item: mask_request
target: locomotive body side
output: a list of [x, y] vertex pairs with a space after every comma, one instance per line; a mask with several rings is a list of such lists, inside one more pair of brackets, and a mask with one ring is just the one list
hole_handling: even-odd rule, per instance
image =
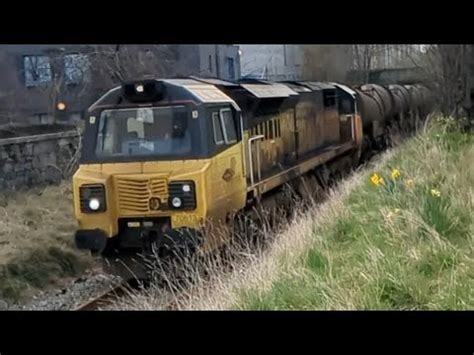
[[317, 169], [322, 167], [331, 160], [348, 154], [354, 166], [358, 160], [362, 138], [362, 126], [355, 102], [355, 92], [346, 87], [331, 83], [297, 82], [274, 83], [248, 80], [238, 88], [222, 87], [223, 91], [228, 95], [241, 107], [246, 119], [244, 124], [249, 134], [249, 141], [243, 144], [247, 150], [248, 178], [248, 190], [250, 198], [259, 199], [262, 195], [280, 188], [285, 184]]

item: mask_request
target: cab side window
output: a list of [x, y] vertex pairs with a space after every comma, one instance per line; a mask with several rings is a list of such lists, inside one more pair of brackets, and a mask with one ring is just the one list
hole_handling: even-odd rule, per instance
[[236, 142], [237, 140], [237, 135], [236, 126], [230, 109], [221, 109], [219, 112], [223, 130], [224, 139], [226, 144], [231, 144]]
[[212, 115], [212, 120], [214, 135], [214, 141], [216, 145], [223, 145], [224, 143], [224, 139], [221, 122], [219, 115], [219, 112], [213, 112]]

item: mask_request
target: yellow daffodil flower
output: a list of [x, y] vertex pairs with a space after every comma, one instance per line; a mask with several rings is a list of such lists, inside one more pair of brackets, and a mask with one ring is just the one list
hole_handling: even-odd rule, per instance
[[384, 181], [382, 177], [376, 173], [374, 173], [371, 177], [370, 179], [373, 185], [377, 186], [385, 184], [384, 183]]
[[391, 175], [394, 180], [400, 177], [401, 175], [401, 174], [400, 170], [395, 168], [396, 169], [392, 169]]

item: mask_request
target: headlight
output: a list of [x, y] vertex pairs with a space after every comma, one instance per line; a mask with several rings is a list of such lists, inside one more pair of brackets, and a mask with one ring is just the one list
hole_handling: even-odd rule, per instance
[[80, 207], [82, 213], [91, 213], [104, 212], [106, 209], [106, 203], [105, 186], [101, 184], [88, 184], [80, 186], [79, 190], [80, 200]]
[[92, 198], [89, 202], [89, 208], [94, 211], [97, 211], [100, 207], [100, 201], [96, 198]]
[[168, 189], [169, 191], [169, 201], [170, 207], [175, 209], [188, 210], [192, 210], [196, 208], [196, 194], [195, 185], [193, 181], [174, 181], [169, 183]]
[[182, 202], [181, 198], [177, 197], [174, 197], [172, 200], [172, 206], [176, 208], [180, 208], [182, 206]]

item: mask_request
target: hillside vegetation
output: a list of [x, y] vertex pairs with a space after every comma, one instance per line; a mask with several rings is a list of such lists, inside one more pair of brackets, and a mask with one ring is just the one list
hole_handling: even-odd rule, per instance
[[[458, 132], [452, 120], [442, 119], [422, 134], [382, 157], [380, 162], [358, 174], [342, 185], [331, 201], [303, 217], [300, 228], [281, 237], [294, 239], [300, 247], [293, 251], [282, 250], [265, 262], [272, 264], [271, 271], [266, 270], [266, 277], [259, 278], [257, 269], [252, 279], [267, 280], [233, 288], [230, 308], [251, 310], [308, 309], [473, 309], [474, 302], [474, 136]], [[279, 240], [289, 248], [293, 247], [291, 241]]]

